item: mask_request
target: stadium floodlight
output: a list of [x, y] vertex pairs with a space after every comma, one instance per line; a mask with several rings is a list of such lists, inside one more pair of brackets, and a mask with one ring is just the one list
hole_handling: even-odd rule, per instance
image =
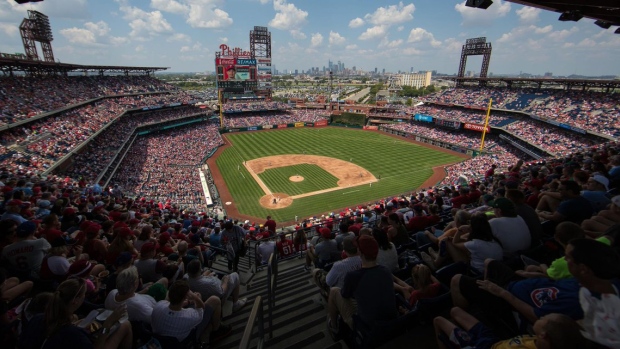
[[581, 11], [575, 10], [570, 10], [572, 11], [567, 11], [561, 14], [561, 15], [558, 20], [561, 21], [574, 21], [576, 22], [583, 18], [583, 13], [582, 15]]
[[482, 9], [486, 9], [493, 4], [493, 1], [491, 0], [467, 0], [465, 4], [468, 7], [478, 8]]
[[596, 25], [604, 29], [609, 29], [611, 27], [611, 23], [606, 21], [600, 20], [598, 20], [594, 22]]

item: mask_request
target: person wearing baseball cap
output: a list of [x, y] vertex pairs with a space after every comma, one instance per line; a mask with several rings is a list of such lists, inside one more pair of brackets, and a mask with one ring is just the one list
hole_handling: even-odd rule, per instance
[[22, 206], [23, 202], [17, 199], [12, 199], [6, 203], [5, 207], [6, 211], [1, 217], [0, 215], [0, 220], [12, 220], [18, 223], [16, 224], [21, 224], [27, 221], [21, 214], [20, 216], [20, 211], [22, 210]]
[[14, 242], [2, 249], [2, 259], [9, 262], [9, 270], [20, 279], [38, 279], [42, 261], [47, 252], [51, 247], [50, 243], [45, 239], [37, 239], [33, 236], [37, 230], [37, 224], [31, 221], [27, 221], [18, 225], [15, 233]]
[[152, 282], [156, 282], [162, 278], [164, 269], [166, 268], [166, 264], [162, 260], [154, 258], [157, 250], [157, 244], [151, 241], [150, 241], [142, 245], [139, 259], [134, 262], [134, 265], [137, 269], [140, 276], [145, 283]]
[[523, 218], [517, 215], [516, 207], [513, 202], [506, 198], [498, 198], [488, 203], [494, 210], [494, 214], [496, 218], [489, 220], [494, 237], [501, 243], [505, 256], [514, 254], [519, 251], [529, 249], [531, 245], [531, 236], [529, 228]]
[[314, 246], [310, 246], [306, 254], [306, 262], [305, 269], [309, 271], [312, 262], [317, 268], [321, 268], [326, 264], [340, 259], [340, 252], [338, 248], [337, 240], [333, 239], [331, 229], [325, 227], [317, 229], [320, 236], [319, 242]]
[[394, 291], [392, 274], [387, 268], [376, 263], [379, 247], [377, 241], [371, 236], [364, 235], [354, 239], [354, 245], [360, 253], [362, 265], [361, 269], [351, 271], [345, 275], [343, 288], [332, 287], [329, 294], [328, 305], [328, 312], [329, 316], [328, 327], [331, 336], [335, 341], [339, 331], [338, 318], [339, 314], [349, 327], [353, 330], [353, 315], [356, 314], [364, 324], [371, 327], [379, 322], [392, 320], [397, 317], [396, 302]]
[[586, 185], [586, 190], [581, 191], [581, 196], [587, 199], [591, 204], [595, 214], [604, 209], [612, 202], [606, 195], [609, 188], [609, 183], [610, 183], [608, 178], [599, 174], [595, 174], [587, 180]]

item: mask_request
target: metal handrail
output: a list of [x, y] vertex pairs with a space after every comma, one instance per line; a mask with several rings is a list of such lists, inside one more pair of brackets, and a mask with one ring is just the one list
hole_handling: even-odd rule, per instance
[[275, 305], [275, 291], [276, 285], [277, 267], [274, 271], [274, 262], [277, 266], [277, 257], [273, 252], [270, 256], [269, 261], [267, 276], [268, 306], [269, 326], [269, 333], [271, 340], [273, 337], [273, 309]]
[[258, 342], [255, 348], [262, 349], [264, 345], [264, 335], [265, 337], [264, 323], [263, 304], [261, 296], [256, 296], [250, 315], [239, 345], [240, 349], [250, 349], [250, 341], [252, 340], [252, 336], [254, 325], [258, 320]]

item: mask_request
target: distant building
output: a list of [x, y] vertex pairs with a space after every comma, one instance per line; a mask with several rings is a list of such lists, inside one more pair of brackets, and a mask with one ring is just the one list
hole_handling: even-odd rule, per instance
[[405, 74], [400, 74], [398, 81], [401, 86], [411, 86], [419, 89], [425, 87], [429, 86], [431, 83], [431, 77], [432, 73], [429, 71], [424, 72]]
[[551, 78], [553, 77], [553, 73], [551, 72], [546, 72], [544, 75], [545, 78]]

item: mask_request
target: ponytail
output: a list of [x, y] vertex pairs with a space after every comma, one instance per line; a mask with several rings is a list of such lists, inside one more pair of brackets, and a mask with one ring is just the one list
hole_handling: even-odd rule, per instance
[[54, 293], [51, 300], [48, 304], [45, 311], [45, 332], [46, 338], [52, 335], [62, 327], [70, 323], [71, 321], [70, 304], [86, 290], [85, 280], [79, 278], [63, 281]]

